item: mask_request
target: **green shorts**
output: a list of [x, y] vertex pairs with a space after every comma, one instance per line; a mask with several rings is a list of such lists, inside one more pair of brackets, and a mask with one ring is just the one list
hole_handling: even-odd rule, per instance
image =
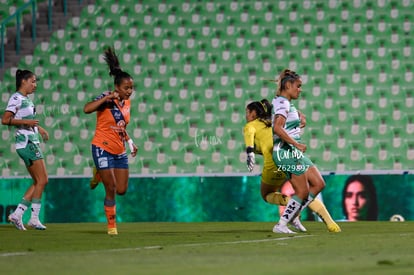
[[43, 155], [39, 146], [39, 145], [29, 141], [25, 148], [20, 149], [16, 149], [16, 151], [21, 158], [22, 158], [24, 162], [27, 167], [31, 166], [35, 160], [43, 159]]
[[290, 179], [291, 174], [298, 175], [302, 175], [307, 171], [309, 167], [314, 166], [311, 160], [295, 147], [291, 146], [286, 143], [282, 142], [277, 145], [275, 145], [273, 153], [273, 159], [277, 167], [284, 172]]

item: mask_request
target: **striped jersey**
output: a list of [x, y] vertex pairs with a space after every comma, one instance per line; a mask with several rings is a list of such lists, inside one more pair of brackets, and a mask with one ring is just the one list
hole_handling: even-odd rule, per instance
[[[286, 122], [284, 127], [287, 132], [290, 136], [296, 140], [300, 140], [300, 121], [299, 114], [295, 106], [288, 100], [281, 96], [279, 96], [272, 99], [273, 111], [272, 123], [275, 115], [280, 115], [286, 118]], [[282, 140], [274, 133], [273, 138], [274, 142], [278, 142]]]
[[[36, 112], [34, 104], [31, 99], [27, 96], [22, 95], [20, 92], [15, 92], [10, 98], [7, 105], [6, 110], [12, 112], [14, 115], [14, 119], [35, 119]], [[29, 141], [35, 143], [39, 143], [39, 136], [37, 132], [33, 127], [30, 127], [23, 125], [16, 126], [15, 137], [15, 143], [16, 149], [21, 149], [26, 147]]]

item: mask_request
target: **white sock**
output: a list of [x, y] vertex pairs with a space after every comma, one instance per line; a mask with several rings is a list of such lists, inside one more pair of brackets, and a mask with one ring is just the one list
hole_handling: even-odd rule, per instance
[[31, 208], [31, 220], [39, 220], [39, 215], [41, 207], [41, 203], [32, 203]]
[[280, 218], [279, 223], [279, 224], [283, 225], [287, 225], [300, 211], [302, 208], [302, 202], [303, 202], [300, 198], [295, 195], [289, 200], [289, 201], [283, 213]]
[[15, 215], [19, 217], [22, 217], [24, 213], [27, 209], [28, 207], [25, 205], [21, 203], [20, 202], [14, 212]]

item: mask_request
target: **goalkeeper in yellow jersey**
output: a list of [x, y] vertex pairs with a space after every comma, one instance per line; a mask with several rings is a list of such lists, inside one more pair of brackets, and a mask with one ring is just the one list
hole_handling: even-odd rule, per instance
[[[244, 128], [244, 135], [247, 157], [247, 166], [250, 172], [253, 171], [255, 163], [255, 154], [263, 155], [263, 167], [261, 181], [261, 195], [264, 200], [271, 204], [286, 206], [290, 198], [284, 195], [279, 192], [283, 184], [287, 181], [287, 177], [285, 173], [277, 168], [272, 156], [273, 150], [273, 137], [271, 116], [272, 114], [272, 106], [268, 100], [264, 100], [252, 102], [246, 106], [246, 117], [247, 123]], [[325, 223], [330, 232], [341, 232], [340, 228], [332, 219], [323, 203], [320, 200], [316, 199], [309, 204], [309, 208], [319, 216]], [[298, 231], [306, 232], [306, 228], [302, 225], [298, 216], [289, 223]], [[302, 122], [301, 127], [305, 124], [304, 118], [302, 115]]]

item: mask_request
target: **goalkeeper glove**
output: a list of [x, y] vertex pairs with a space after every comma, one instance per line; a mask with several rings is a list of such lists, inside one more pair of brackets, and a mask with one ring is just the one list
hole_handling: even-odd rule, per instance
[[247, 155], [247, 159], [246, 161], [247, 167], [250, 173], [251, 172], [252, 172], [255, 165], [255, 155], [252, 147], [248, 147], [246, 150]]

